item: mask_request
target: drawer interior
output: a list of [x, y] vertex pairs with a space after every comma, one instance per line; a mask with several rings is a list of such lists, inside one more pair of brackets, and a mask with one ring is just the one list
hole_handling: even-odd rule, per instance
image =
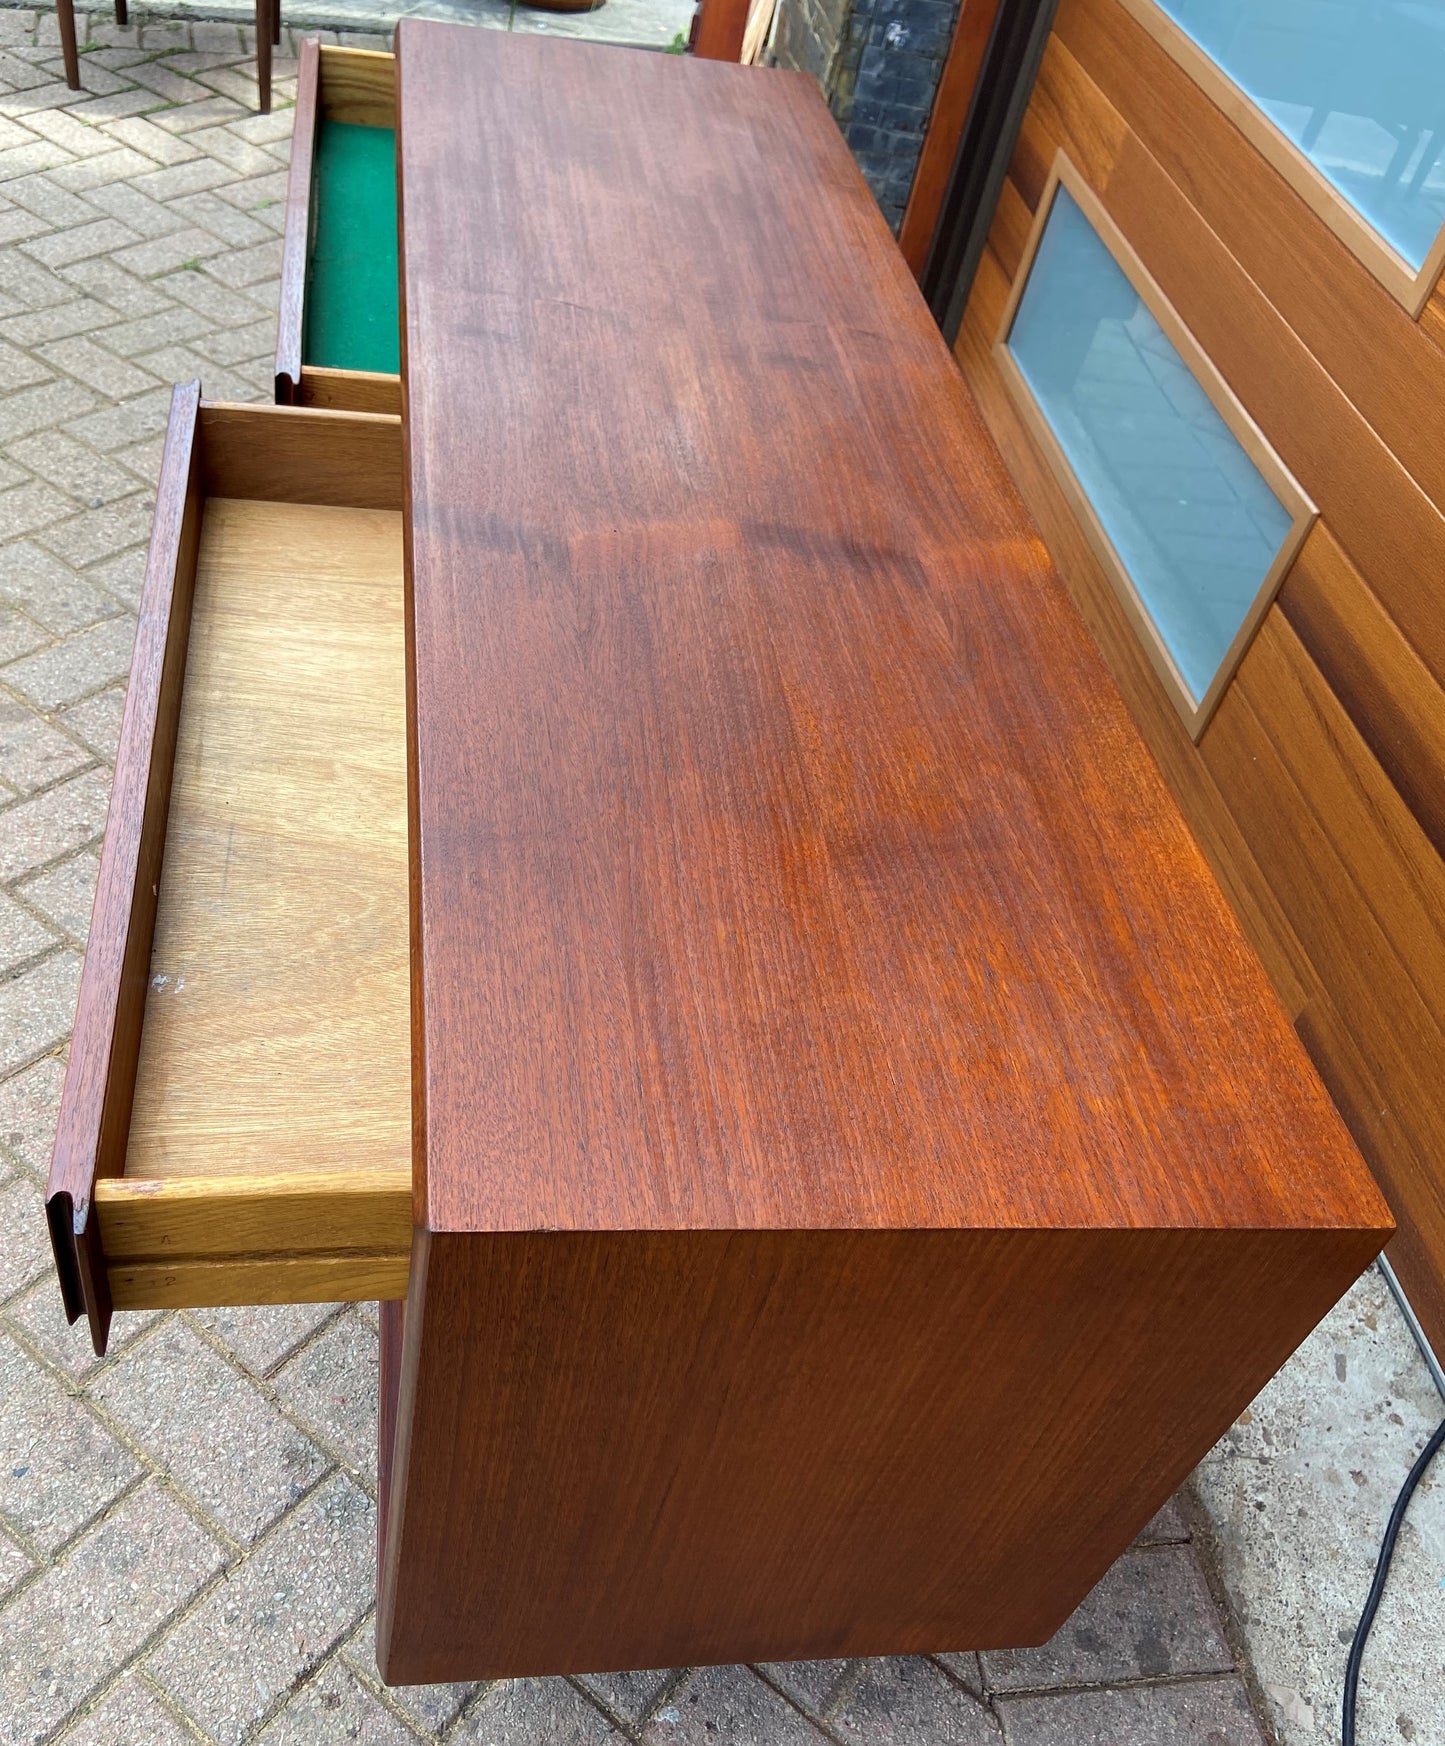
[[[83, 989], [52, 1177], [90, 1132], [91, 1195], [110, 1306], [119, 1308], [389, 1298], [405, 1293], [411, 1238], [410, 970], [404, 592], [399, 421], [389, 417], [271, 407], [191, 406], [191, 461], [181, 474], [185, 408], [178, 391], [163, 478], [129, 702], [85, 975], [101, 986], [108, 937], [152, 920], [130, 976], [115, 976], [109, 1027], [86, 1017], [103, 1006]], [[169, 605], [168, 653], [179, 683], [157, 687], [146, 735], [147, 623]], [[120, 870], [130, 829], [155, 836], [156, 875], [145, 873], [145, 844], [128, 894]], [[82, 1118], [88, 1060], [106, 1061], [105, 1105], [87, 1127]], [[118, 1042], [134, 1031], [129, 1071]], [[166, 777], [164, 808], [151, 796]]]
[[307, 255], [302, 368], [390, 374], [399, 372], [398, 255], [395, 150], [395, 62], [391, 56], [321, 47], [313, 155], [312, 206]]
[[[402, 538], [399, 512], [218, 497], [204, 503], [166, 839], [124, 1176], [99, 1183], [96, 1199], [116, 1303], [203, 1294], [264, 1289], [265, 1252], [313, 1253], [309, 1268], [327, 1298], [356, 1267], [355, 1241], [374, 1247], [375, 1230], [339, 1232], [333, 1210], [381, 1197], [406, 1243], [410, 1224], [409, 964]], [[160, 1253], [167, 1186], [177, 1185], [183, 1225], [169, 1242], [190, 1256]], [[302, 1279], [297, 1265], [272, 1267], [275, 1289], [292, 1296]], [[363, 1222], [385, 1229], [386, 1207], [370, 1205]]]

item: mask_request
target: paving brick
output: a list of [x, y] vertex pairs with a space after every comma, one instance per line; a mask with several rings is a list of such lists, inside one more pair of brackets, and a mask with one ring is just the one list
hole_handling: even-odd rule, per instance
[[164, 431], [168, 420], [169, 396], [159, 392], [153, 392], [71, 421], [66, 427], [69, 433], [103, 450], [114, 449]]
[[161, 1484], [149, 1480], [125, 1498], [96, 1530], [81, 1539], [70, 1554], [24, 1591], [24, 1605], [10, 1604], [0, 1614], [0, 1741], [6, 1746], [29, 1746], [84, 1702], [103, 1680], [151, 1637], [176, 1608], [192, 1596], [222, 1563], [222, 1550], [184, 1512]]
[[[6, 246], [48, 233], [50, 228], [43, 220], [16, 207], [0, 208], [0, 246]], [[6, 149], [19, 140], [7, 138], [7, 133], [23, 136], [23, 131], [6, 122], [0, 117], [0, 149]]]
[[83, 945], [88, 932], [99, 866], [99, 850], [86, 850], [15, 888], [17, 894], [56, 928]]
[[137, 116], [104, 123], [104, 131], [114, 139], [128, 146], [158, 164], [168, 166], [184, 162], [196, 155], [195, 150], [181, 140], [156, 127], [144, 117]]
[[597, 1697], [608, 1711], [634, 1726], [643, 1723], [683, 1677], [686, 1670], [655, 1669], [597, 1674], [581, 1676], [578, 1682]]
[[[128, 497], [105, 503], [49, 525], [44, 532], [44, 543], [62, 559], [80, 568], [148, 542], [154, 516], [154, 491], [141, 488]], [[121, 669], [104, 677], [114, 677], [129, 670], [129, 648]]]
[[334, 1320], [320, 1336], [275, 1375], [277, 1395], [319, 1439], [371, 1482], [375, 1478], [378, 1344], [374, 1331], [349, 1312]]
[[360, 1746], [415, 1746], [416, 1735], [374, 1694], [359, 1683], [345, 1663], [337, 1660], [322, 1668], [257, 1737], [258, 1746], [342, 1746], [342, 1742], [356, 1742]]
[[717, 1738], [738, 1746], [817, 1746], [819, 1733], [749, 1670], [741, 1667], [715, 1667], [696, 1670], [646, 1726], [642, 1738], [647, 1746], [709, 1746]]
[[22, 793], [33, 792], [92, 762], [91, 757], [68, 736], [51, 727], [26, 706], [0, 693], [0, 777]]
[[38, 1177], [43, 1177], [48, 1170], [54, 1137], [64, 1071], [63, 1065], [57, 1058], [49, 1058], [36, 1063], [21, 1073], [0, 1082], [0, 1140], [12, 1154]]
[[[44, 483], [31, 481], [0, 494], [0, 540], [6, 540], [34, 532], [53, 524], [74, 510], [74, 501]], [[4, 408], [0, 406], [0, 421], [3, 421]]]
[[126, 272], [110, 260], [97, 259], [79, 262], [63, 270], [63, 277], [70, 284], [112, 308], [121, 316], [134, 319], [170, 308], [170, 300], [136, 275]]
[[192, 349], [206, 359], [224, 366], [248, 363], [259, 357], [269, 362], [275, 358], [276, 319], [273, 313], [247, 325], [225, 329], [220, 332], [195, 338], [191, 343]]
[[469, 1746], [591, 1746], [597, 1742], [620, 1742], [617, 1733], [606, 1719], [574, 1686], [562, 1679], [523, 1679], [501, 1682], [490, 1688], [459, 1726], [447, 1736], [449, 1742], [465, 1742]]
[[1265, 1746], [1264, 1738], [1251, 1713], [1243, 1687], [1237, 1677], [1117, 1690], [1100, 1690], [999, 1700], [1006, 1746]]
[[[250, 1543], [319, 1478], [328, 1464], [318, 1448], [279, 1415], [262, 1394], [179, 1320], [163, 1324], [129, 1356], [125, 1365], [110, 1370], [93, 1385], [92, 1394], [147, 1448], [208, 1515], [237, 1540]], [[223, 1461], [215, 1458], [218, 1447], [226, 1451]]]
[[104, 153], [111, 149], [110, 140], [96, 128], [74, 118], [68, 110], [54, 109], [31, 110], [26, 123], [36, 134], [53, 142], [75, 157], [82, 157]]
[[960, 1689], [929, 1661], [922, 1657], [867, 1661], [832, 1720], [833, 1730], [850, 1746], [912, 1746], [912, 1742], [927, 1741], [932, 1746], [998, 1746], [1002, 1736], [997, 1721], [984, 1704]]
[[53, 379], [55, 372], [23, 350], [7, 342], [0, 344], [0, 381], [8, 391], [33, 385]]
[[103, 1363], [110, 1362], [165, 1312], [155, 1310], [114, 1312], [105, 1360], [95, 1356], [86, 1320], [68, 1325], [53, 1268], [49, 1263], [38, 1285], [7, 1306], [6, 1314], [16, 1330], [77, 1383], [88, 1379]]
[[277, 171], [276, 160], [268, 151], [238, 136], [230, 125], [218, 125], [190, 135], [190, 142], [203, 150], [215, 160], [224, 163], [239, 176], [250, 177], [264, 176]]
[[65, 1746], [194, 1746], [194, 1737], [169, 1710], [153, 1690], [135, 1673], [126, 1675], [105, 1693], [64, 1736]]
[[71, 732], [77, 734], [98, 756], [113, 762], [117, 749], [126, 688], [122, 685], [105, 690], [72, 707], [58, 718]]
[[[153, 169], [152, 161], [124, 146], [115, 144], [103, 155], [81, 160], [47, 173], [47, 179], [69, 192], [80, 193], [96, 189]], [[96, 70], [91, 59], [87, 63], [87, 76], [93, 78]]]
[[60, 708], [128, 674], [136, 625], [124, 614], [97, 624], [52, 647], [0, 668], [0, 678], [44, 709]]
[[73, 381], [56, 380], [8, 395], [0, 404], [0, 442], [8, 442], [31, 432], [48, 428], [80, 415], [96, 404], [95, 396]]
[[[36, 139], [29, 143], [0, 151], [0, 182], [69, 162], [70, 154], [51, 141]], [[52, 87], [34, 95], [34, 106], [41, 107], [52, 100]], [[14, 110], [21, 105], [12, 105]]]
[[96, 218], [89, 222], [73, 228], [53, 232], [23, 245], [25, 252], [49, 268], [56, 268], [139, 241], [134, 232], [110, 218]]
[[260, 302], [257, 296], [222, 285], [204, 271], [200, 273], [174, 273], [160, 282], [172, 300], [202, 315], [213, 325], [252, 323], [263, 314], [269, 315], [274, 323], [274, 299], [268, 286]]
[[6, 1403], [0, 1419], [0, 1510], [14, 1528], [45, 1552], [53, 1551], [115, 1499], [142, 1471], [135, 1459], [101, 1424], [78, 1397], [19, 1348], [9, 1337], [0, 1333], [0, 1396]]
[[186, 220], [166, 203], [142, 191], [135, 181], [127, 179], [94, 189], [88, 196], [90, 205], [118, 220], [137, 238], [154, 238], [172, 233], [185, 227]]
[[206, 333], [210, 325], [205, 315], [192, 308], [168, 302], [166, 307], [136, 320], [117, 324], [107, 330], [104, 336], [104, 346], [119, 357], [130, 357], [154, 351], [166, 344], [186, 341], [198, 334]]
[[8, 808], [0, 822], [0, 880], [10, 880], [27, 871], [46, 864], [98, 837], [103, 827], [109, 795], [109, 772], [89, 771]]
[[1175, 1498], [1168, 1501], [1155, 1515], [1137, 1537], [1136, 1544], [1141, 1546], [1160, 1544], [1181, 1543], [1190, 1539], [1190, 1530], [1179, 1501]]
[[209, 273], [224, 284], [239, 289], [264, 281], [273, 282], [279, 279], [282, 245], [280, 237], [269, 237], [249, 249], [229, 251], [218, 255], [207, 264]]
[[41, 346], [37, 349], [44, 361], [58, 371], [62, 371], [105, 397], [120, 400], [156, 387], [156, 378], [82, 334]]
[[39, 477], [86, 505], [97, 507], [134, 492], [138, 483], [133, 473], [60, 432], [49, 429], [18, 440], [9, 446], [9, 455]]
[[[437, 1734], [451, 1724], [467, 1702], [483, 1688], [477, 1683], [388, 1686], [388, 1698], [427, 1733]], [[359, 1671], [368, 1682], [379, 1681], [375, 1652], [375, 1619], [373, 1614], [366, 1619], [356, 1635], [342, 1652], [347, 1663]]]
[[[20, 963], [55, 945], [55, 936], [7, 896], [0, 895], [0, 972], [7, 972]], [[5, 1256], [0, 1252], [0, 1281], [5, 1275]], [[7, 1227], [0, 1223], [0, 1231]], [[0, 1295], [6, 1295], [1, 1288]]]
[[[80, 577], [33, 541], [16, 541], [0, 550], [0, 596], [54, 633], [65, 634], [114, 614], [117, 602]], [[54, 438], [58, 447], [70, 441], [62, 435]]]
[[34, 1567], [26, 1553], [4, 1533], [0, 1531], [0, 1602], [6, 1597], [25, 1576], [29, 1575]]
[[9, 1072], [55, 1047], [68, 1033], [73, 1022], [80, 969], [80, 957], [72, 951], [60, 951], [0, 983], [0, 1072]]
[[1233, 1663], [1213, 1603], [1191, 1548], [1184, 1545], [1128, 1553], [1118, 1561], [1052, 1641], [1038, 1648], [985, 1652], [982, 1658], [986, 1683], [992, 1692], [1232, 1670]]
[[[9, 661], [46, 645], [50, 639], [46, 632], [28, 617], [9, 609], [2, 609], [0, 613], [0, 662]], [[0, 567], [5, 563], [5, 551], [0, 549]], [[3, 585], [3, 568], [0, 569], [0, 585]]]
[[857, 1664], [845, 1659], [766, 1664], [762, 1669], [768, 1679], [782, 1690], [802, 1709], [814, 1716], [826, 1715], [850, 1671]]
[[140, 193], [155, 201], [167, 202], [187, 193], [210, 188], [227, 181], [229, 173], [225, 166], [208, 157], [196, 155], [190, 161], [153, 170], [135, 179], [132, 185]]
[[227, 1347], [233, 1357], [259, 1378], [268, 1374], [341, 1307], [333, 1304], [299, 1304], [205, 1308], [189, 1312], [189, 1317]]
[[37, 1184], [26, 1176], [15, 1176], [0, 1188], [0, 1231], [4, 1234], [0, 1246], [0, 1301], [10, 1299], [50, 1270], [51, 1262], [43, 1196]]
[[370, 1499], [343, 1476], [337, 1476], [301, 1505], [183, 1621], [151, 1655], [146, 1665], [162, 1687], [222, 1746], [237, 1746], [299, 1678], [326, 1658], [370, 1603], [374, 1581], [375, 1523]]
[[165, 99], [168, 103], [187, 104], [205, 99], [209, 94], [208, 89], [176, 71], [172, 65], [163, 61], [140, 62], [129, 69], [129, 76], [135, 83]]
[[938, 1654], [933, 1658], [948, 1674], [976, 1696], [982, 1698], [985, 1691], [984, 1680], [980, 1657], [976, 1652]]

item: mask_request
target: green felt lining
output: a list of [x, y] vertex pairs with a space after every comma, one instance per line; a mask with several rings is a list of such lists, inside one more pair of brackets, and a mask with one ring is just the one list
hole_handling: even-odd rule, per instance
[[314, 221], [308, 260], [303, 362], [309, 366], [399, 373], [398, 268], [394, 130], [322, 120], [318, 124], [313, 195]]

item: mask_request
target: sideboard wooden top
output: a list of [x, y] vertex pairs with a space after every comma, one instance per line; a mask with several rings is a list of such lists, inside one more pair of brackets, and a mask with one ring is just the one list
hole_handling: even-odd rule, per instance
[[814, 86], [795, 75], [404, 19], [399, 28], [399, 140], [413, 653], [414, 1050], [428, 1224], [439, 1230], [1340, 1225], [1385, 1228], [1389, 1217], [1076, 616], [915, 287]]

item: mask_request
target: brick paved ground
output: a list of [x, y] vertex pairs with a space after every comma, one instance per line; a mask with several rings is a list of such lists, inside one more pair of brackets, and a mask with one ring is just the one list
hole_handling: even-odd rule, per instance
[[0, 11], [0, 1211], [0, 1746], [61, 1739], [75, 1746], [449, 1740], [507, 1746], [547, 1741], [903, 1742], [1248, 1746], [1261, 1740], [1180, 1512], [1167, 1510], [1054, 1643], [1037, 1651], [905, 1661], [619, 1675], [577, 1680], [383, 1691], [371, 1653], [376, 1316], [366, 1305], [119, 1316], [106, 1361], [62, 1322], [40, 1205], [113, 756], [170, 383], [199, 375], [211, 397], [258, 398], [269, 392], [292, 64], [281, 62], [276, 116], [251, 114], [253, 69], [238, 26], [167, 22], [122, 32], [98, 20], [88, 28], [84, 94], [63, 87], [52, 17]]

